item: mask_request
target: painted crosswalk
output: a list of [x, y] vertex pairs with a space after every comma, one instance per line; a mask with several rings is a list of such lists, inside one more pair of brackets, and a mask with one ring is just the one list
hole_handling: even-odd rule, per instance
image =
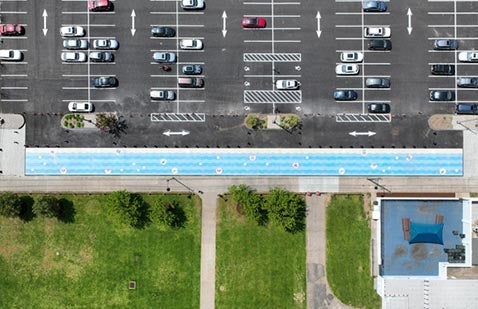
[[154, 122], [205, 122], [205, 113], [152, 113], [151, 116], [151, 121]]
[[246, 62], [273, 62], [271, 61], [278, 62], [300, 62], [301, 60], [301, 53], [244, 53], [243, 56], [243, 61]]
[[244, 103], [246, 104], [277, 103], [286, 103], [297, 104], [302, 102], [302, 94], [300, 90], [292, 91], [286, 91], [264, 90], [245, 90], [244, 93]]
[[337, 114], [336, 117], [336, 122], [352, 122], [356, 123], [375, 122], [391, 122], [391, 114], [359, 114], [346, 113], [342, 114]]

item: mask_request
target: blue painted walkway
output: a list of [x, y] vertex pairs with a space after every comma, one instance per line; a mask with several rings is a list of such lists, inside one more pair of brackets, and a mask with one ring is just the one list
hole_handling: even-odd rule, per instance
[[249, 175], [326, 176], [463, 176], [463, 154], [461, 149], [165, 149], [95, 148], [84, 149], [66, 148], [27, 148], [25, 155], [25, 175], [204, 175], [245, 176]]

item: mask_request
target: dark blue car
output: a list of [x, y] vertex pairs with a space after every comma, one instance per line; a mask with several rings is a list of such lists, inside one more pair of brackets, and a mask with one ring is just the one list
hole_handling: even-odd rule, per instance
[[385, 12], [387, 9], [387, 4], [383, 1], [364, 1], [363, 4], [363, 11], [368, 12]]
[[358, 97], [358, 95], [356, 91], [352, 90], [335, 90], [334, 93], [334, 99], [336, 100], [343, 101], [347, 101], [356, 100]]

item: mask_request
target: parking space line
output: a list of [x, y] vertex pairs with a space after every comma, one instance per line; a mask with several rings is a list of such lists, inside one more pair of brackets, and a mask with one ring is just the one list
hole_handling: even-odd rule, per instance
[[[248, 5], [269, 5], [272, 3], [270, 2], [243, 2], [243, 4]], [[277, 2], [279, 3], [274, 3], [274, 5], [300, 5], [300, 2]]]
[[116, 100], [112, 99], [95, 100], [95, 99], [88, 100], [82, 99], [63, 99], [60, 101], [65, 102], [69, 102], [73, 101], [80, 102], [111, 102], [116, 103]]
[[3, 77], [28, 77], [28, 74], [1, 74], [0, 76]]
[[353, 40], [351, 41], [356, 40], [362, 40], [362, 38], [352, 37], [353, 38], [349, 37], [336, 37], [335, 40]]
[[[392, 76], [388, 75], [362, 75], [364, 76], [358, 75], [336, 75], [337, 78], [360, 78], [364, 77], [367, 78], [371, 77], [384, 78], [389, 78]], [[362, 88], [365, 89], [365, 87]]]
[[[360, 66], [377, 65], [391, 65], [391, 63], [359, 63]], [[342, 64], [342, 62], [336, 62], [336, 65]]]
[[153, 12], [153, 11], [149, 13], [153, 15], [171, 15], [175, 14], [182, 15], [202, 15], [205, 13], [203, 12], [169, 12], [163, 12], [161, 11], [157, 12]]
[[184, 103], [203, 103], [206, 101], [204, 100], [176, 100], [177, 102]]
[[[359, 12], [335, 12], [335, 15], [361, 15], [361, 13]], [[377, 12], [369, 13], [365, 12], [365, 15], [388, 15], [391, 13], [389, 12]]]
[[91, 87], [62, 87], [63, 90], [86, 90]]
[[364, 26], [360, 25], [353, 24], [351, 25], [335, 25], [336, 28], [361, 28]]
[[453, 75], [449, 76], [451, 75], [446, 76], [448, 75], [428, 75], [429, 78], [455, 78], [455, 76]]
[[338, 87], [335, 89], [342, 90], [357, 90], [374, 91], [389, 91], [392, 89], [390, 88], [371, 88], [353, 87]]
[[242, 42], [247, 43], [272, 43], [270, 42], [277, 43], [301, 43], [301, 40], [245, 40]]
[[[114, 27], [117, 25], [115, 24], [88, 24], [75, 24], [76, 26], [89, 27], [87, 26], [94, 27]], [[69, 24], [62, 24], [62, 26], [70, 26], [71, 24], [71, 23]], [[85, 39], [90, 37], [86, 36]]]
[[10, 86], [12, 87], [8, 86], [3, 86], [5, 87], [1, 87], [0, 89], [9, 90], [26, 90], [29, 88], [27, 87], [20, 87]]
[[[289, 27], [291, 28], [283, 27], [279, 28], [277, 27], [273, 28], [269, 27], [270, 28], [266, 28], [260, 29], [260, 31], [264, 31], [281, 30], [301, 30], [301, 28], [299, 27]], [[251, 29], [245, 28], [242, 30], [247, 31], [256, 31], [259, 29]]]
[[[302, 16], [300, 15], [274, 15], [274, 18], [299, 18]], [[263, 17], [267, 18], [271, 18], [273, 16], [271, 15], [260, 15]], [[257, 15], [243, 15], [243, 17], [254, 17]]]
[[461, 28], [473, 28], [478, 27], [478, 25], [456, 25], [443, 24], [439, 25], [428, 25], [429, 28], [450, 28], [454, 27]]
[[[335, 102], [351, 104], [349, 103], [391, 103], [391, 101], [389, 100], [355, 100], [353, 101], [335, 101]], [[349, 87], [348, 89], [350, 89]]]
[[429, 91], [436, 90], [455, 90], [455, 88], [449, 87], [429, 87], [428, 89]]
[[[454, 13], [452, 12], [428, 12], [429, 15], [454, 15]], [[477, 15], [478, 13], [478, 12], [458, 12], [455, 14], [460, 15]]]
[[[257, 78], [272, 77], [276, 75], [268, 74], [270, 75], [267, 74], [263, 75], [244, 75], [244, 77], [249, 78]], [[290, 75], [280, 74], [281, 78], [299, 78], [302, 76], [300, 75]]]
[[0, 11], [0, 14], [27, 14], [27, 12], [23, 11]]
[[[199, 24], [182, 24], [177, 26], [172, 24], [151, 24], [150, 27], [162, 26], [177, 27], [191, 27], [195, 28], [200, 27], [205, 27], [205, 25]], [[154, 38], [163, 39], [169, 39], [169, 37], [156, 37]]]
[[26, 39], [29, 37], [25, 36], [9, 36], [11, 37], [6, 36], [2, 36], [2, 40], [13, 40]]
[[28, 99], [1, 99], [0, 101], [3, 102], [28, 102]]
[[[88, 75], [86, 74], [62, 74], [62, 77], [88, 77]], [[90, 74], [90, 76], [104, 76], [104, 74]], [[116, 75], [114, 74], [108, 74], [108, 76], [111, 76], [116, 77]]]
[[117, 12], [113, 11], [93, 12], [90, 12], [89, 10], [87, 11], [63, 11], [60, 13], [67, 15], [82, 15], [86, 14], [101, 15], [113, 15]]
[[10, 65], [25, 65], [29, 63], [27, 62], [15, 62], [1, 61], [0, 64], [5, 65], [9, 64]]

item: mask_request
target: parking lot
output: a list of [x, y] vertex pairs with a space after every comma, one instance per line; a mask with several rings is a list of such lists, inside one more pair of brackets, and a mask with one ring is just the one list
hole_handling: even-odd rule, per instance
[[[426, 120], [433, 114], [453, 114], [456, 102], [474, 102], [476, 88], [457, 88], [456, 77], [478, 75], [474, 63], [458, 61], [458, 52], [475, 50], [476, 39], [473, 34], [478, 6], [466, 1], [388, 2], [387, 12], [363, 12], [361, 1], [338, 1], [325, 3], [314, 1], [206, 1], [205, 10], [182, 10], [179, 1], [113, 1], [112, 11], [89, 12], [87, 1], [3, 1], [0, 7], [1, 23], [19, 23], [26, 28], [23, 36], [2, 37], [1, 49], [18, 49], [24, 54], [21, 62], [1, 62], [1, 112], [24, 113], [27, 120], [27, 146], [96, 147], [323, 147], [407, 147], [462, 147], [461, 132], [431, 131]], [[115, 112], [125, 120], [128, 127], [119, 139], [95, 130], [66, 130], [60, 127], [61, 116], [68, 113], [68, 102], [92, 102], [95, 112]], [[61, 53], [65, 51], [59, 29], [71, 25], [84, 27], [89, 46], [85, 54], [92, 52], [92, 40], [111, 39], [119, 41], [119, 48], [110, 52], [114, 55], [114, 61], [108, 63], [87, 61], [79, 63], [67, 63], [61, 60]], [[274, 115], [293, 113], [301, 117], [302, 127], [291, 132], [283, 130], [249, 130], [243, 126], [245, 114], [258, 113]], [[367, 50], [369, 39], [364, 37], [365, 27], [385, 27], [391, 29], [392, 51]], [[355, 51], [363, 53], [363, 61], [356, 63], [359, 71], [356, 75], [337, 75], [335, 70], [342, 52]], [[204, 79], [204, 88], [180, 88], [176, 80], [182, 76], [182, 65], [199, 64], [203, 71], [195, 77]], [[460, 45], [457, 51], [433, 51], [433, 41], [438, 38], [456, 38]], [[152, 59], [155, 52], [173, 52], [177, 59], [166, 72]], [[455, 100], [444, 103], [429, 100], [431, 90], [455, 90]], [[242, 17], [263, 17], [267, 23], [264, 29], [246, 29], [241, 26]], [[108, 88], [91, 87], [91, 79], [100, 76], [116, 77], [118, 85]], [[432, 75], [429, 67], [434, 64], [453, 64], [456, 69], [454, 75]], [[175, 29], [175, 37], [153, 37], [150, 28], [155, 26], [167, 26]], [[173, 101], [151, 100], [150, 91], [172, 90], [176, 93]], [[182, 39], [200, 39], [204, 45], [201, 50], [182, 50], [179, 46]], [[333, 90], [354, 90], [358, 97], [352, 101], [334, 100]], [[371, 115], [367, 109], [370, 103], [388, 103], [391, 109], [389, 113]], [[370, 78], [390, 79], [390, 88], [367, 88], [366, 81]], [[292, 90], [279, 90], [275, 83], [279, 80], [297, 80], [301, 86]], [[407, 29], [409, 20], [407, 12], [410, 7], [411, 34]]]

